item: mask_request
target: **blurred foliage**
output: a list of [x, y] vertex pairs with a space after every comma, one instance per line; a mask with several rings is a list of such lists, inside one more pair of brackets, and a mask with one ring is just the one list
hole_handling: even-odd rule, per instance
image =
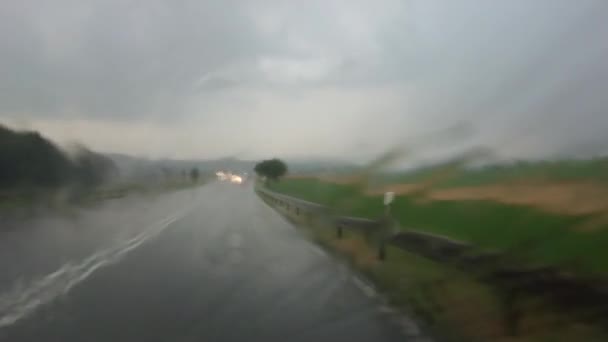
[[276, 181], [282, 177], [287, 173], [288, 169], [286, 163], [279, 159], [273, 158], [275, 159], [265, 160], [260, 162], [255, 165], [254, 170], [259, 176], [263, 176]]
[[192, 182], [197, 182], [200, 176], [200, 172], [199, 172], [198, 168], [193, 168], [190, 172], [190, 178]]
[[77, 188], [88, 188], [97, 186], [113, 175], [117, 173], [116, 167], [110, 159], [100, 154], [90, 151], [83, 147], [78, 147], [73, 157], [67, 155], [52, 143], [37, 132], [16, 132], [0, 125], [0, 190], [28, 187], [56, 188], [66, 186], [73, 186]]

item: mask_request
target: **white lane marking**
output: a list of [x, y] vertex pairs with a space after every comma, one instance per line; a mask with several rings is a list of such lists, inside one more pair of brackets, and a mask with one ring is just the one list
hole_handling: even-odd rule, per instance
[[376, 292], [373, 287], [367, 284], [367, 283], [356, 276], [352, 276], [352, 280], [355, 285], [367, 296], [371, 298], [376, 296]]
[[108, 248], [97, 252], [78, 263], [68, 262], [63, 265], [57, 270], [32, 282], [25, 288], [18, 282], [14, 289], [0, 295], [0, 329], [10, 325], [31, 314], [42, 305], [49, 303], [60, 296], [67, 294], [73, 287], [83, 281], [100, 268], [118, 262], [129, 252], [135, 249], [150, 239], [156, 236], [185, 215], [190, 210], [185, 210], [177, 214], [168, 217], [153, 224], [147, 229], [131, 239], [120, 242]]
[[309, 245], [309, 249], [316, 254], [323, 257], [327, 257], [328, 256], [324, 250], [317, 246], [313, 245]]
[[395, 315], [399, 313], [394, 309], [388, 306], [384, 305], [377, 310], [380, 312], [380, 313], [388, 315]]
[[413, 337], [419, 336], [421, 335], [421, 331], [418, 325], [412, 320], [408, 318], [401, 317], [401, 318], [396, 321], [396, 323], [400, 326], [402, 333], [406, 335], [406, 336]]

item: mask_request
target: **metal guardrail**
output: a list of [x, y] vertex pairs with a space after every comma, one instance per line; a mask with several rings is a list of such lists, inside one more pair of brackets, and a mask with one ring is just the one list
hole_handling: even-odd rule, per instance
[[473, 246], [465, 242], [434, 234], [410, 229], [394, 228], [399, 225], [389, 217], [384, 217], [376, 220], [358, 217], [333, 215], [331, 209], [323, 205], [276, 192], [260, 187], [256, 187], [256, 191], [268, 201], [275, 205], [283, 208], [289, 213], [298, 216], [320, 215], [336, 229], [336, 237], [342, 238], [345, 230], [355, 230], [361, 232], [368, 237], [373, 235], [378, 244], [378, 256], [381, 260], [386, 258], [386, 244], [391, 245], [409, 252], [415, 253], [436, 261], [455, 263], [462, 268], [470, 269], [493, 263], [501, 256], [494, 253], [470, 253]]
[[475, 268], [495, 262], [500, 256], [493, 253], [470, 253], [473, 246], [465, 242], [456, 240], [443, 236], [411, 229], [393, 228], [399, 225], [389, 217], [384, 217], [376, 220], [358, 217], [333, 215], [331, 209], [323, 205], [272, 191], [258, 186], [255, 190], [272, 203], [281, 207], [297, 216], [302, 215], [322, 215], [336, 230], [336, 237], [342, 238], [345, 230], [354, 230], [362, 232], [368, 237], [374, 235], [378, 244], [378, 257], [382, 260], [386, 258], [386, 245], [391, 245], [400, 249], [420, 255], [436, 261], [456, 263], [460, 268]]
[[257, 192], [266, 196], [278, 204], [291, 204], [297, 206], [298, 208], [305, 209], [308, 211], [317, 213], [322, 212], [329, 212], [329, 208], [320, 204], [312, 202], [307, 201], [286, 195], [274, 192], [260, 187], [256, 187]]
[[396, 223], [387, 216], [376, 220], [366, 218], [347, 216], [333, 215], [331, 209], [323, 205], [282, 194], [260, 187], [256, 187], [256, 191], [268, 201], [277, 206], [281, 207], [289, 213], [301, 216], [320, 215], [336, 229], [336, 237], [342, 238], [345, 230], [358, 230], [368, 237], [374, 236], [378, 244], [378, 258], [382, 260], [386, 258], [386, 245], [390, 244], [402, 249], [421, 254], [434, 259], [443, 259], [452, 257], [457, 254], [462, 254], [471, 247], [468, 244], [441, 236], [427, 233], [410, 230], [394, 229]]
[[257, 186], [256, 190], [259, 194], [263, 195], [273, 203], [283, 207], [289, 210], [293, 210], [296, 215], [307, 214], [323, 214], [329, 216], [334, 224], [343, 228], [366, 229], [377, 229], [383, 223], [379, 220], [374, 220], [365, 218], [345, 216], [332, 216], [331, 209], [326, 206], [294, 197], [282, 194], [266, 189]]

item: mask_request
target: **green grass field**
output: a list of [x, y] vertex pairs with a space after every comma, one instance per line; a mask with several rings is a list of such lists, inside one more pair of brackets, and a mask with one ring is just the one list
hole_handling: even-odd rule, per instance
[[[392, 213], [402, 227], [440, 234], [456, 239], [471, 242], [481, 249], [507, 252], [514, 260], [536, 265], [556, 265], [564, 269], [586, 274], [608, 274], [608, 229], [596, 229], [592, 231], [580, 231], [578, 227], [595, 217], [550, 214], [532, 208], [480, 200], [454, 201], [421, 201], [405, 196], [399, 196], [393, 204]], [[353, 186], [327, 183], [314, 179], [286, 179], [271, 185], [273, 190], [330, 206], [335, 209], [336, 213], [371, 218], [379, 218], [383, 212], [382, 198], [378, 196], [365, 196]]]
[[18, 212], [27, 214], [29, 209], [40, 207], [61, 210], [74, 206], [93, 206], [106, 200], [116, 199], [132, 195], [159, 195], [168, 192], [200, 186], [206, 183], [209, 179], [203, 179], [196, 183], [189, 181], [191, 180], [172, 180], [155, 184], [129, 183], [115, 184], [70, 194], [68, 189], [50, 189], [32, 188], [16, 189], [10, 192], [0, 193], [0, 212], [7, 213]]

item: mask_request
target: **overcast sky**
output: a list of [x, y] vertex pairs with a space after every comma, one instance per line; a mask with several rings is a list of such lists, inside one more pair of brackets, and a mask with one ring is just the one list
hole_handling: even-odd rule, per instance
[[[535, 158], [559, 155], [591, 155], [608, 152], [608, 0], [458, 0], [374, 0], [244, 1], [230, 0], [139, 0], [4, 0], [0, 2], [0, 121], [14, 127], [39, 130], [60, 143], [79, 141], [97, 150], [152, 157], [211, 158], [228, 155], [254, 159], [267, 156], [367, 158], [391, 146], [437, 140], [428, 153], [452, 153], [472, 145], [489, 146], [502, 156]], [[440, 132], [454, 126], [464, 128], [457, 139]]]

